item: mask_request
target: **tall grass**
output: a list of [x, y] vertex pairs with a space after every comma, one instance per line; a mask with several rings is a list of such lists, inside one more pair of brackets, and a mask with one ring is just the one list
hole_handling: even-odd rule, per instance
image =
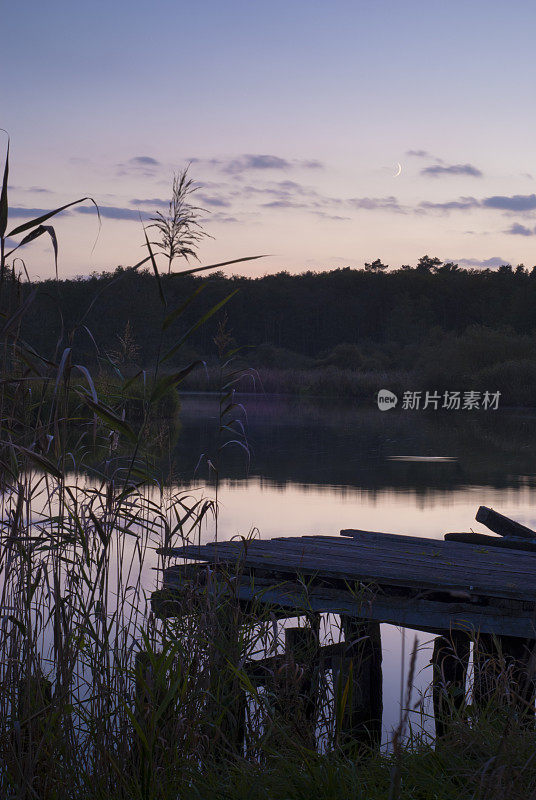
[[[281, 656], [281, 629], [272, 613], [258, 608], [244, 611], [236, 601], [237, 571], [226, 564], [216, 571], [184, 571], [190, 578], [179, 594], [149, 596], [170, 564], [164, 551], [179, 544], [199, 541], [203, 525], [217, 533], [217, 498], [186, 494], [166, 480], [173, 468], [170, 440], [154, 448], [154, 420], [162, 417], [161, 404], [200, 364], [190, 363], [171, 375], [163, 370], [167, 359], [178, 351], [192, 331], [224, 307], [227, 297], [205, 312], [190, 330], [180, 331], [182, 306], [169, 309], [149, 241], [147, 257], [131, 269], [149, 261], [162, 308], [162, 331], [177, 325], [175, 345], [159, 355], [151, 373], [126, 374], [120, 358], [111, 358], [112, 383], [100, 380], [84, 365], [71, 362], [72, 331], [59, 331], [55, 356], [38, 354], [20, 338], [20, 324], [35, 295], [5, 248], [8, 214], [6, 161], [0, 207], [2, 349], [0, 384], [1, 433], [0, 632], [0, 796], [5, 798], [154, 800], [191, 797], [288, 798], [460, 797], [528, 797], [536, 791], [533, 763], [534, 735], [512, 721], [506, 738], [492, 713], [460, 726], [434, 750], [425, 736], [414, 730], [405, 745], [399, 735], [394, 755], [360, 749], [351, 756], [339, 748], [334, 696], [347, 697], [348, 684], [337, 685], [337, 671], [319, 672], [313, 653]], [[241, 410], [232, 393], [244, 378], [223, 327], [218, 338], [221, 366], [219, 370], [220, 414], [215, 456], [207, 456], [217, 477], [220, 457], [229, 444], [248, 452]], [[55, 244], [54, 229], [43, 224], [61, 208], [8, 232], [11, 238], [22, 235], [21, 245], [47, 232]], [[265, 674], [261, 682], [252, 675], [261, 658]], [[315, 709], [311, 710], [307, 685], [315, 687]], [[135, 385], [136, 404], [128, 403]], [[321, 746], [314, 750], [315, 733]]]

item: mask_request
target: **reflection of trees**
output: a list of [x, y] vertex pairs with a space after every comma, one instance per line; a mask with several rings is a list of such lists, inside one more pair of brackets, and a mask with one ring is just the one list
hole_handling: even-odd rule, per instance
[[[251, 474], [265, 477], [275, 481], [356, 486], [366, 488], [410, 488], [425, 491], [431, 488], [447, 489], [465, 485], [517, 486], [526, 481], [526, 476], [536, 475], [533, 453], [536, 447], [536, 428], [534, 415], [490, 412], [434, 412], [427, 414], [420, 412], [361, 410], [350, 404], [344, 405], [284, 398], [251, 398], [246, 400], [249, 439], [253, 447]], [[213, 433], [215, 406], [211, 398], [184, 398], [182, 417], [183, 426], [176, 455], [181, 475], [186, 479], [191, 478], [196, 462], [196, 454], [204, 451]], [[393, 462], [388, 459], [394, 455], [454, 456], [458, 461], [445, 463]], [[222, 466], [226, 477], [241, 479], [245, 476], [244, 460], [230, 453]], [[194, 407], [196, 416], [189, 410]]]

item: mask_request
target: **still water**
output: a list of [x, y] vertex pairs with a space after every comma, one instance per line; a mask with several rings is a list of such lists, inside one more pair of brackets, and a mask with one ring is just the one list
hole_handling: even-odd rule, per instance
[[[207, 466], [208, 459], [218, 466], [220, 511], [218, 538], [225, 539], [254, 532], [262, 538], [310, 534], [334, 536], [344, 527], [439, 538], [449, 531], [487, 530], [473, 520], [478, 507], [484, 503], [530, 527], [536, 527], [536, 414], [513, 410], [480, 412], [472, 411], [432, 412], [392, 410], [384, 412], [347, 403], [255, 396], [240, 398], [245, 410], [238, 413], [247, 430], [250, 458], [237, 446], [224, 447], [218, 455], [218, 400], [205, 394], [182, 396], [182, 428], [177, 446], [175, 468], [179, 484], [213, 495], [213, 482]], [[384, 689], [384, 735], [387, 740], [399, 720], [401, 682], [406, 676], [415, 633], [382, 625]], [[413, 702], [426, 693], [431, 680], [431, 635], [418, 633], [419, 650]], [[431, 708], [427, 692], [424, 704], [425, 727], [429, 730]], [[211, 541], [215, 531], [208, 525], [203, 537]], [[422, 723], [415, 713], [412, 720], [417, 727]]]

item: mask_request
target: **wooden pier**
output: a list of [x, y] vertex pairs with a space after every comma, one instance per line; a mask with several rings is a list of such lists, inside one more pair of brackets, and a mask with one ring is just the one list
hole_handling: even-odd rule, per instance
[[[328, 613], [340, 615], [346, 642], [339, 647], [321, 648], [317, 642], [317, 662], [329, 667], [338, 657], [342, 675], [348, 675], [348, 664], [358, 664], [352, 675], [354, 701], [346, 731], [351, 738], [378, 741], [381, 728], [381, 647], [379, 623], [388, 623], [437, 635], [434, 648], [434, 705], [437, 735], [445, 733], [445, 695], [455, 689], [460, 697], [464, 696], [470, 641], [476, 642], [474, 658], [475, 675], [473, 696], [485, 701], [485, 663], [489, 664], [491, 654], [502, 660], [503, 665], [514, 662], [517, 685], [515, 696], [522, 712], [531, 722], [534, 708], [533, 653], [536, 636], [536, 562], [536, 534], [521, 526], [519, 536], [509, 528], [505, 538], [471, 534], [451, 534], [444, 540], [344, 529], [339, 536], [282, 537], [268, 540], [238, 540], [177, 548], [164, 553], [185, 559], [190, 563], [168, 567], [164, 572], [163, 590], [153, 594], [153, 608], [159, 616], [180, 614], [180, 593], [204, 567], [214, 591], [219, 573], [232, 577], [232, 590], [238, 604], [245, 609], [268, 608], [280, 618], [302, 616], [307, 620], [307, 628], [317, 636], [319, 614]], [[495, 521], [507, 519], [491, 512], [489, 528]], [[252, 665], [258, 676], [261, 667]]]

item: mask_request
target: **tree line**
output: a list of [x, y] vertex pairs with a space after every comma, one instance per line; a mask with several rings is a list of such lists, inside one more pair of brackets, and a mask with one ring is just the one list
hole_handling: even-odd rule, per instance
[[[408, 366], [428, 343], [464, 334], [468, 329], [486, 330], [493, 342], [502, 341], [528, 341], [536, 327], [536, 268], [505, 265], [497, 269], [465, 269], [426, 255], [413, 267], [390, 269], [378, 259], [361, 269], [349, 267], [320, 272], [289, 273], [284, 271], [258, 278], [228, 276], [220, 272], [202, 276], [160, 275], [161, 284], [172, 309], [195, 295], [180, 317], [180, 328], [171, 324], [161, 341], [162, 308], [154, 274], [150, 270], [138, 271], [123, 267], [82, 278], [38, 282], [31, 312], [23, 320], [22, 336], [41, 354], [49, 357], [68, 344], [73, 347], [73, 357], [85, 361], [113, 359], [125, 346], [126, 334], [137, 364], [149, 368], [160, 348], [171, 344], [219, 301], [232, 295], [222, 311], [192, 333], [170, 367], [192, 357], [212, 358], [216, 353], [214, 339], [222, 319], [236, 346], [246, 348], [246, 357], [257, 363], [276, 362], [284, 366], [333, 363], [341, 368]], [[30, 292], [30, 287], [18, 288], [23, 295]]]

